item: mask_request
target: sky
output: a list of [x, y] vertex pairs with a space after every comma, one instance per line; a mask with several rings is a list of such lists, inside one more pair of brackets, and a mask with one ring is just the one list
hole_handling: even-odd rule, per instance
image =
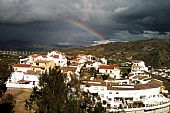
[[32, 41], [44, 43], [57, 44], [76, 44], [89, 43], [92, 41], [96, 40], [117, 39], [125, 41], [128, 40], [137, 40], [142, 38], [157, 37], [162, 37], [169, 38], [170, 34], [170, 0], [0, 0], [0, 41], [9, 40], [19, 40]]

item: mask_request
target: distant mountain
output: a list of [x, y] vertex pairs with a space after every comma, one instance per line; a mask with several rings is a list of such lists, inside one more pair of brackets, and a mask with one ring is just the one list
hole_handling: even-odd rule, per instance
[[90, 47], [86, 48], [68, 49], [62, 50], [65, 52], [69, 54], [75, 54], [79, 53], [92, 54], [98, 57], [106, 57], [110, 62], [115, 63], [120, 63], [124, 61], [138, 60], [142, 60], [145, 61], [146, 65], [151, 66], [152, 66], [155, 68], [161, 67], [163, 66], [170, 67], [170, 40], [166, 39], [159, 39], [153, 38], [155, 39], [143, 40], [134, 41], [126, 42], [117, 42], [100, 45]]
[[36, 51], [40, 52], [41, 51], [45, 51], [58, 50], [64, 48], [80, 47], [82, 46], [78, 45], [74, 45], [58, 44], [53, 44], [53, 45], [35, 42], [31, 41], [15, 40], [9, 40], [5, 41], [0, 41], [0, 50], [9, 50], [24, 51]]
[[125, 61], [140, 60], [141, 60], [145, 61], [146, 65], [151, 66], [155, 68], [164, 67], [170, 67], [170, 40], [168, 39], [159, 39], [153, 38], [155, 39], [143, 40], [134, 41], [126, 42], [113, 42], [106, 44], [102, 44], [95, 46], [88, 47], [88, 46], [82, 47], [84, 46], [75, 46], [77, 47], [66, 45], [48, 45], [32, 42], [18, 40], [0, 41], [0, 50], [10, 50], [29, 51], [44, 51], [59, 50], [64, 52], [67, 54], [71, 54], [73, 55], [81, 53], [94, 55], [98, 57], [106, 57], [109, 61], [111, 63], [121, 63]]
[[0, 50], [11, 50], [26, 51], [39, 51], [45, 49], [46, 45], [40, 44], [33, 42], [29, 41], [15, 40], [9, 40], [5, 41], [0, 41]]

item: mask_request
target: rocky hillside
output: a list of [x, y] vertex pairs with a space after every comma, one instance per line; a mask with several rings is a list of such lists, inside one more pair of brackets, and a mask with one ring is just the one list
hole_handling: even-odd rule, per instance
[[151, 39], [149, 40], [143, 40], [127, 42], [121, 42], [111, 43], [103, 45], [93, 46], [88, 48], [64, 49], [63, 51], [67, 53], [68, 54], [76, 54], [80, 52], [81, 53], [88, 54], [92, 54], [98, 57], [104, 57], [108, 58], [110, 63], [121, 63], [125, 61], [137, 60], [141, 60], [145, 61], [146, 65], [151, 66], [155, 68], [164, 67], [170, 67], [170, 40], [164, 39]]

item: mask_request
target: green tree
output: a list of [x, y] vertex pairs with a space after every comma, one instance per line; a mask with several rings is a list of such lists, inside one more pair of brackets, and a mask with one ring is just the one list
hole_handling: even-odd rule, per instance
[[64, 82], [64, 78], [60, 71], [58, 67], [54, 68], [56, 69], [50, 69], [48, 74], [47, 72], [43, 74], [40, 78], [40, 86], [43, 88], [41, 89], [42, 95], [39, 101], [38, 102], [39, 111], [43, 113], [60, 113], [64, 112], [65, 106], [66, 104], [67, 90], [66, 84]]
[[13, 109], [15, 105], [15, 101], [13, 96], [11, 94], [7, 94], [3, 96], [0, 101], [0, 113], [2, 112], [3, 113], [12, 113], [15, 111]]
[[12, 71], [12, 68], [8, 65], [9, 64], [3, 61], [0, 61], [0, 112], [9, 113], [15, 112], [13, 110], [15, 104], [14, 97], [10, 94], [5, 94], [5, 93], [7, 89], [5, 83], [10, 75]]
[[45, 72], [45, 73], [41, 75], [40, 79], [40, 83], [41, 89], [34, 88], [33, 90], [33, 94], [31, 95], [29, 100], [27, 100], [25, 105], [26, 105], [27, 108], [32, 109], [34, 101], [36, 101], [37, 108], [37, 112], [42, 113], [83, 113], [87, 112], [91, 113], [95, 110], [90, 108], [94, 107], [93, 106], [95, 101], [93, 101], [92, 96], [88, 95], [88, 96], [83, 95], [80, 90], [80, 85], [78, 80], [77, 80], [75, 75], [72, 76], [72, 81], [66, 84], [64, 81], [65, 79], [65, 75], [61, 73], [59, 67], [55, 67], [57, 68], [49, 69], [49, 72]]
[[102, 74], [102, 79], [105, 80], [107, 80], [109, 77], [109, 75], [104, 74], [103, 76]]
[[10, 75], [11, 75], [12, 69], [8, 64], [8, 63], [1, 61], [0, 62], [0, 96], [1, 94], [6, 92], [6, 85], [4, 84], [7, 80]]

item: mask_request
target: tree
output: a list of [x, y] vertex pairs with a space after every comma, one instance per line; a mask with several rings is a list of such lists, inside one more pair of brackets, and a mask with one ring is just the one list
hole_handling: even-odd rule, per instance
[[56, 67], [52, 69], [49, 69], [49, 72], [45, 72], [45, 73], [41, 75], [40, 80], [40, 87], [43, 87], [39, 90], [36, 88], [34, 88], [29, 100], [27, 100], [25, 105], [28, 109], [32, 109], [34, 101], [36, 101], [37, 107], [37, 111], [40, 113], [79, 113], [77, 112], [82, 113], [79, 111], [82, 111], [79, 105], [80, 105], [79, 98], [80, 96], [78, 95], [80, 94], [75, 91], [73, 91], [74, 88], [69, 84], [64, 83], [64, 74], [62, 74], [59, 68], [60, 67]]
[[2, 95], [2, 93], [5, 93], [7, 88], [6, 89], [6, 85], [4, 84], [7, 80], [10, 75], [11, 75], [12, 69], [8, 64], [8, 63], [1, 61], [0, 62], [0, 95]]
[[13, 96], [11, 94], [7, 94], [1, 98], [0, 103], [0, 112], [7, 113], [12, 113], [15, 111], [13, 109], [15, 105], [15, 101]]
[[1, 61], [0, 62], [0, 112], [9, 113], [15, 112], [13, 110], [15, 104], [14, 97], [10, 94], [5, 94], [5, 93], [7, 89], [5, 83], [10, 75], [12, 71], [12, 69], [8, 64], [8, 63]]
[[[72, 79], [73, 80], [66, 84], [64, 81], [65, 77], [65, 75], [61, 73], [59, 67], [56, 67], [52, 69], [49, 69], [49, 72], [45, 72], [45, 73], [41, 75], [40, 80], [40, 85], [41, 89], [34, 88], [29, 100], [26, 101], [26, 107], [32, 110], [34, 101], [36, 101], [37, 108], [37, 112], [42, 113], [84, 113], [88, 111], [89, 104], [90, 105], [94, 105], [90, 103], [92, 103], [91, 96], [84, 98], [84, 96], [80, 91], [80, 86], [79, 82], [74, 75], [72, 78]], [[88, 102], [86, 99], [88, 99], [89, 98]]]
[[41, 89], [42, 95], [39, 101], [38, 102], [39, 111], [43, 113], [60, 113], [64, 112], [66, 102], [67, 92], [67, 88], [65, 83], [64, 82], [64, 78], [60, 71], [58, 67], [54, 68], [56, 69], [50, 69], [48, 74], [47, 72], [43, 74], [40, 78], [40, 86], [43, 88]]
[[105, 80], [107, 80], [109, 77], [109, 75], [104, 74], [103, 76], [102, 74], [102, 79]]

